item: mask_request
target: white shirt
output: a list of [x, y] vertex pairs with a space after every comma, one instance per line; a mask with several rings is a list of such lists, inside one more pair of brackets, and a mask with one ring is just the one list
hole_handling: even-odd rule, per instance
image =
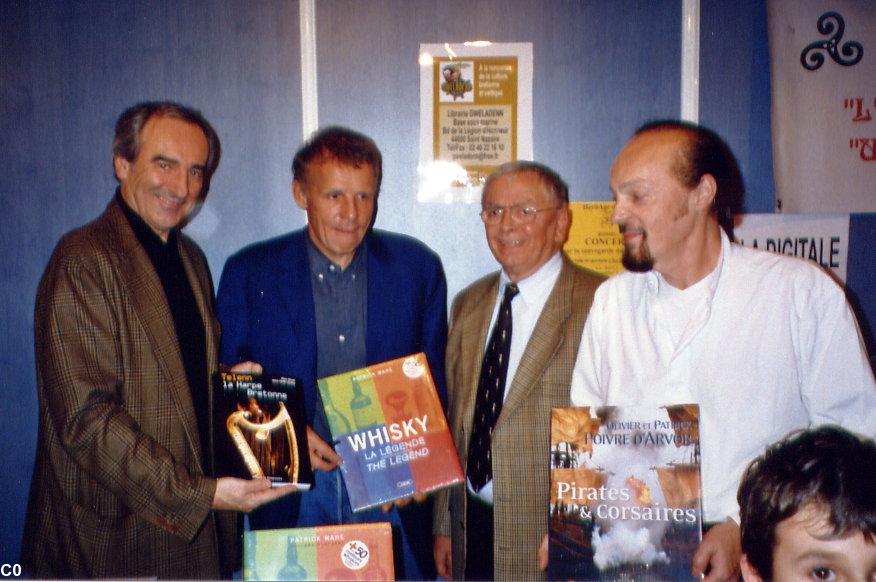
[[743, 470], [755, 456], [793, 429], [826, 423], [838, 424], [872, 438], [876, 433], [876, 384], [855, 319], [839, 286], [815, 265], [807, 261], [733, 245], [722, 231], [722, 253], [706, 294], [691, 309], [690, 320], [676, 342], [671, 338], [665, 305], [661, 304], [659, 287], [667, 283], [656, 273], [622, 273], [608, 280], [597, 291], [584, 331], [573, 375], [571, 397], [573, 405], [651, 405], [699, 403], [700, 423], [704, 520], [738, 519], [736, 492]]
[[[512, 311], [512, 331], [505, 388], [503, 401], [507, 400], [512, 383], [526, 347], [543, 309], [559, 277], [562, 267], [561, 253], [557, 252], [533, 274], [517, 283], [519, 294], [514, 297], [511, 303]], [[505, 288], [511, 281], [503, 269], [500, 278], [498, 291], [485, 345], [489, 343], [490, 335], [497, 319]], [[492, 505], [492, 479], [476, 494], [467, 480], [468, 490]]]
[[713, 280], [717, 275], [719, 270], [717, 266], [711, 273], [698, 282], [683, 290], [675, 288], [659, 275], [658, 292], [657, 302], [660, 304], [671, 339], [675, 345], [679, 344], [688, 326], [698, 325], [698, 321], [695, 315], [697, 306], [711, 295]]
[[[512, 301], [512, 333], [504, 395], [503, 401], [507, 399], [517, 369], [545, 304], [557, 281], [562, 267], [561, 253], [557, 252], [533, 274], [517, 283], [519, 293]], [[497, 319], [505, 288], [511, 282], [503, 270], [500, 276], [499, 288], [489, 328], [492, 331]], [[484, 348], [489, 343], [490, 335], [488, 332]]]

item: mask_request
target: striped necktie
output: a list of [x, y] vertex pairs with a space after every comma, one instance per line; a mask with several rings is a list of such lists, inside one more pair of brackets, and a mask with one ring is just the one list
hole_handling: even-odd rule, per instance
[[503, 406], [512, 330], [512, 299], [520, 292], [516, 284], [510, 283], [505, 288], [496, 323], [485, 351], [477, 392], [472, 434], [469, 446], [467, 468], [468, 477], [475, 491], [479, 491], [486, 483], [492, 480], [491, 435]]

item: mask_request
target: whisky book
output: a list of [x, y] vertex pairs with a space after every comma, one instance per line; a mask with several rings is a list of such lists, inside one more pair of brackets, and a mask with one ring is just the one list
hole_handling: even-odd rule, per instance
[[463, 475], [442, 407], [424, 354], [420, 353], [318, 380], [318, 388], [336, 452], [342, 459], [341, 470], [353, 510], [358, 511], [418, 493], [423, 493], [461, 482]]
[[692, 557], [702, 538], [702, 521], [698, 406], [694, 404], [660, 407], [554, 408], [551, 413], [549, 530], [549, 556], [548, 579], [555, 580], [693, 580], [690, 571]]
[[308, 451], [302, 389], [295, 379], [275, 375], [228, 372], [219, 372], [215, 375], [216, 431], [216, 455], [220, 473], [245, 478], [268, 478], [274, 486], [291, 486], [301, 490], [311, 489], [313, 478]]
[[354, 524], [305, 528], [247, 531], [244, 535], [243, 580], [353, 580], [386, 581], [394, 580], [393, 552], [391, 527], [389, 523]]

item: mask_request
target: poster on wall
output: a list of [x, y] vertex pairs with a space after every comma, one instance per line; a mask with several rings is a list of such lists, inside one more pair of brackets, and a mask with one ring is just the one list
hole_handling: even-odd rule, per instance
[[842, 283], [846, 281], [847, 275], [849, 228], [849, 214], [830, 215], [820, 214], [746, 214], [736, 216], [734, 220], [734, 232], [737, 242], [745, 246], [810, 260], [820, 265]]
[[492, 171], [502, 164], [513, 160], [532, 160], [532, 43], [493, 43], [479, 41], [463, 44], [421, 44], [419, 57], [420, 71], [420, 141], [418, 202], [479, 202], [483, 183]]
[[572, 222], [567, 241], [563, 248], [568, 257], [578, 266], [597, 272], [605, 276], [611, 276], [623, 270], [621, 263], [624, 245], [622, 236], [611, 218], [615, 202], [571, 202], [569, 206], [572, 216]]
[[767, 3], [771, 62], [773, 152], [778, 207], [781, 212], [876, 212], [876, 196], [872, 187], [876, 179], [876, 25], [876, 12], [872, 3], [853, 0], [772, 0]]

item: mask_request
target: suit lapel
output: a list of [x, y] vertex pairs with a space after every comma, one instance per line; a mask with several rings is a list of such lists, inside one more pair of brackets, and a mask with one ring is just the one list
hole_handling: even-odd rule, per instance
[[466, 375], [461, 386], [474, 388], [461, 390], [453, 397], [459, 399], [462, 416], [464, 441], [461, 450], [467, 450], [469, 438], [471, 433], [480, 374], [487, 335], [489, 331], [489, 326], [497, 295], [499, 278], [497, 273], [490, 285], [484, 287], [481, 294], [470, 299], [471, 306], [457, 324], [460, 326], [460, 361], [457, 365]]
[[[396, 316], [391, 297], [385, 297], [381, 291], [397, 288], [400, 283], [392, 280], [392, 270], [385, 265], [384, 250], [381, 246], [381, 240], [370, 232], [365, 237], [366, 283], [365, 349], [367, 362], [378, 362], [388, 350], [383, 344], [383, 334], [379, 332], [393, 326], [390, 322], [395, 320]], [[372, 325], [371, 321], [383, 323], [380, 325]]]
[[504, 419], [513, 414], [516, 408], [525, 402], [551, 360], [553, 355], [562, 345], [565, 323], [571, 313], [571, 297], [573, 282], [573, 273], [570, 266], [564, 257], [562, 269], [555, 285], [541, 313], [524, 351], [509, 392], [496, 425], [497, 430], [503, 423]]
[[[205, 329], [206, 364], [208, 376], [206, 390], [213, 391], [212, 371], [218, 370], [219, 336], [219, 327], [214, 315], [213, 297], [213, 289], [209, 273], [195, 265], [202, 265], [201, 261], [196, 262], [189, 254], [189, 247], [179, 242], [179, 248], [182, 262], [186, 271]], [[213, 440], [213, 429], [210, 433], [209, 451], [196, 456], [196, 460], [200, 464], [202, 459], [209, 456], [209, 466], [215, 470], [216, 462], [214, 455], [215, 447]], [[214, 400], [211, 396], [208, 400], [210, 408], [208, 412], [210, 420], [215, 418]], [[200, 438], [190, 434], [187, 427], [186, 431], [190, 442], [200, 443]], [[191, 391], [186, 391], [190, 400], [191, 396]], [[185, 403], [177, 402], [178, 407]]]
[[275, 329], [283, 329], [282, 337], [291, 329], [300, 328], [302, 333], [308, 336], [296, 342], [296, 349], [300, 349], [304, 346], [316, 346], [315, 313], [311, 283], [311, 275], [309, 262], [307, 254], [307, 233], [306, 229], [296, 232], [294, 237], [289, 239], [287, 247], [283, 252], [283, 258], [280, 262], [280, 273], [278, 277], [278, 291], [287, 317], [288, 325], [275, 325]]
[[305, 387], [304, 403], [307, 418], [311, 420], [319, 407], [316, 396], [317, 390], [315, 383], [317, 374], [317, 343], [314, 300], [307, 246], [307, 227], [292, 234], [281, 252], [278, 271], [265, 277], [276, 288], [279, 299], [276, 305], [277, 310], [276, 317], [266, 324], [269, 333], [274, 333], [280, 343], [274, 353], [272, 364], [279, 370], [300, 370]]
[[[161, 368], [162, 372], [172, 387], [172, 396], [178, 412], [183, 421], [183, 425], [190, 447], [196, 451], [200, 451], [199, 436], [195, 434], [197, 423], [172, 317], [161, 283], [149, 258], [141, 246], [117, 202], [113, 200], [106, 214], [106, 225], [115, 244], [110, 246], [120, 252], [113, 253], [116, 268], [130, 295], [133, 308], [140, 324], [144, 329], [150, 348]], [[208, 330], [208, 345], [215, 346]], [[195, 293], [203, 310], [200, 293]], [[186, 264], [187, 269], [191, 280], [190, 264]], [[200, 455], [196, 456], [200, 464]], [[200, 290], [199, 285], [193, 289]]]
[[[189, 255], [189, 249], [186, 245], [180, 244], [180, 255], [205, 327], [206, 364], [208, 372], [218, 369], [219, 329], [214, 315], [213, 296], [213, 290], [208, 273], [197, 267], [201, 263], [196, 261]], [[212, 419], [212, 409], [210, 413]]]

